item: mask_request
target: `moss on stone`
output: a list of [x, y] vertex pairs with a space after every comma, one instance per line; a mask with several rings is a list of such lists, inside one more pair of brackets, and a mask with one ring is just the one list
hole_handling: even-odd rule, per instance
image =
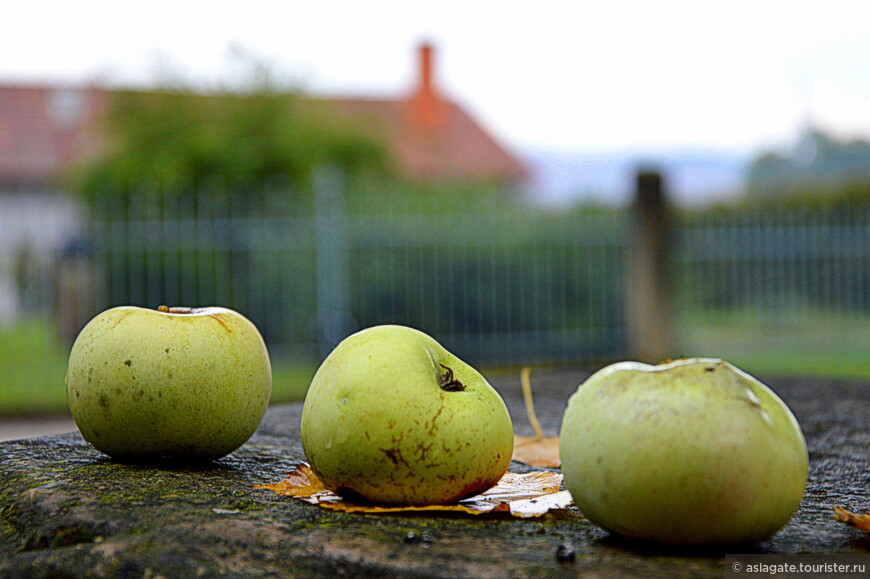
[[[724, 552], [677, 551], [622, 541], [591, 525], [575, 507], [535, 519], [516, 519], [500, 514], [473, 516], [449, 514], [364, 515], [335, 512], [252, 487], [278, 481], [303, 457], [298, 434], [300, 404], [271, 408], [257, 435], [237, 452], [207, 465], [117, 463], [94, 451], [75, 434], [0, 444], [0, 576], [143, 576], [148, 574], [178, 577], [266, 575], [309, 577], [329, 575], [451, 577], [489, 574], [544, 577], [579, 574], [721, 576]], [[813, 456], [810, 481], [802, 508], [789, 526], [757, 549], [772, 553], [868, 552], [868, 546], [853, 528], [834, 522], [829, 509], [833, 500], [860, 510], [867, 503], [860, 482], [870, 477], [870, 452], [865, 443], [870, 420], [864, 411], [870, 399], [866, 386], [828, 384], [823, 401], [814, 385], [785, 382], [776, 391], [787, 401], [806, 430]], [[577, 383], [555, 372], [550, 380], [536, 380], [536, 409], [546, 431], [557, 428], [562, 408]], [[525, 410], [519, 393], [504, 396], [516, 423], [520, 424]]]

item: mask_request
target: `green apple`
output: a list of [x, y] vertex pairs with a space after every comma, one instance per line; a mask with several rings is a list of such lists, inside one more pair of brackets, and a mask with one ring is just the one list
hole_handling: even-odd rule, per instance
[[263, 340], [256, 327], [238, 312], [218, 307], [145, 309], [128, 305], [104, 311], [86, 325], [77, 338], [70, 353], [66, 381], [70, 411], [84, 439], [97, 449], [113, 457], [184, 457], [209, 460], [219, 458], [233, 451], [246, 442], [260, 423], [270, 399], [272, 383], [269, 356]]
[[513, 446], [512, 420], [501, 397], [476, 370], [444, 349], [437, 341], [420, 331], [403, 326], [387, 325], [368, 328], [343, 340], [324, 361], [313, 378], [304, 403], [301, 422], [302, 447], [311, 466], [327, 487], [347, 496], [359, 495], [373, 502], [416, 505], [449, 503], [488, 489], [500, 480], [510, 464]]
[[632, 362], [616, 363], [593, 374], [570, 398], [561, 429], [561, 461], [566, 484], [576, 503], [589, 520], [614, 533], [636, 539], [673, 544], [716, 544], [761, 542], [785, 525], [799, 506], [808, 476], [808, 455], [802, 431], [789, 409], [771, 390], [756, 379], [720, 359], [693, 358], [655, 366]]

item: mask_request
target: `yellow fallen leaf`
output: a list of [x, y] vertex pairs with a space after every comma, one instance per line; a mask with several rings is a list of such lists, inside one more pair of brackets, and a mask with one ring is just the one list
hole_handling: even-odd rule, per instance
[[379, 513], [436, 511], [461, 512], [475, 515], [492, 512], [508, 512], [517, 517], [541, 516], [550, 510], [567, 508], [571, 503], [571, 498], [567, 491], [561, 491], [562, 474], [550, 471], [534, 471], [522, 474], [506, 473], [497, 485], [483, 493], [452, 504], [442, 505], [404, 506], [365, 504], [359, 504], [348, 501], [325, 487], [306, 463], [300, 463], [281, 481], [272, 484], [256, 485], [255, 489], [271, 490], [277, 494], [294, 498], [329, 509], [346, 512]]
[[545, 468], [557, 468], [561, 466], [559, 450], [559, 437], [542, 437], [535, 436], [529, 437], [515, 436], [514, 448], [512, 460], [534, 467]]
[[833, 508], [835, 513], [834, 517], [836, 521], [844, 523], [866, 532], [870, 533], [870, 512], [865, 512], [861, 514], [857, 514], [850, 511], [841, 506], [837, 506]]
[[512, 460], [534, 467], [545, 468], [551, 467], [556, 468], [561, 466], [559, 451], [559, 437], [545, 437], [535, 412], [530, 377], [530, 367], [523, 367], [520, 373], [521, 386], [526, 408], [527, 416], [535, 433], [533, 437], [515, 436], [514, 448]]
[[264, 485], [258, 485], [253, 488], [258, 489], [267, 489], [281, 495], [287, 495], [299, 498], [314, 496], [327, 490], [320, 480], [307, 464], [303, 463], [292, 471], [282, 480], [277, 483]]

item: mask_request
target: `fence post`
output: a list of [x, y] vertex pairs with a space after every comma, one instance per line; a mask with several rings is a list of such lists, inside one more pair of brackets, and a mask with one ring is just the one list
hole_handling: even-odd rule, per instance
[[322, 356], [328, 354], [335, 345], [346, 336], [351, 326], [347, 278], [347, 255], [346, 226], [344, 216], [344, 194], [345, 180], [341, 168], [334, 166], [326, 166], [315, 170], [313, 184], [315, 208], [316, 292], [316, 312], [318, 345]]
[[92, 317], [98, 313], [96, 304], [97, 286], [93, 249], [84, 238], [76, 237], [66, 242], [53, 264], [54, 300], [53, 307], [56, 330], [65, 347], [70, 347], [82, 329]]
[[672, 226], [666, 197], [662, 184], [662, 175], [653, 171], [642, 171], [637, 174], [635, 199], [632, 207], [630, 241], [628, 256], [626, 299], [626, 326], [628, 353], [635, 360], [651, 363], [656, 363], [675, 356], [670, 254], [670, 248]]

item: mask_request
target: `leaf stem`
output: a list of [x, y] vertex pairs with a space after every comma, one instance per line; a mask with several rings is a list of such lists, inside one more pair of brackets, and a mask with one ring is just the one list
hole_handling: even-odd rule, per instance
[[521, 385], [526, 408], [527, 415], [530, 423], [535, 433], [536, 438], [543, 438], [543, 431], [535, 413], [530, 377], [531, 367], [522, 367], [520, 374]]

